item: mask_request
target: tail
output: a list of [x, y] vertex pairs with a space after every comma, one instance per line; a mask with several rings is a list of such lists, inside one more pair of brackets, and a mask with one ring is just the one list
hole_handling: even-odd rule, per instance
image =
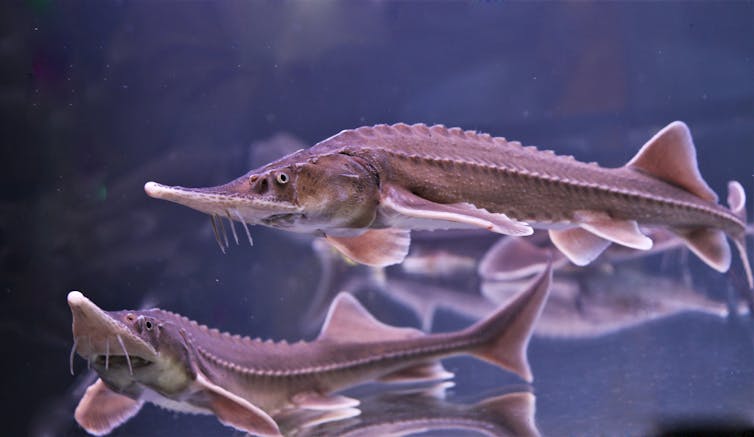
[[481, 338], [485, 340], [482, 345], [477, 347], [472, 353], [481, 359], [509, 370], [517, 374], [530, 383], [533, 379], [527, 357], [527, 348], [534, 326], [543, 308], [547, 298], [552, 277], [552, 268], [549, 264], [546, 269], [535, 278], [528, 289], [520, 293], [489, 317], [468, 328], [466, 334], [475, 339]]
[[[688, 248], [710, 266], [721, 272], [726, 272], [729, 268], [731, 260], [730, 249], [726, 240], [726, 235], [722, 230], [710, 228], [701, 228], [696, 230], [677, 232], [680, 237], [684, 240]], [[754, 279], [746, 248], [746, 213], [745, 206], [746, 198], [744, 188], [736, 181], [729, 181], [728, 186], [728, 195], [727, 200], [731, 213], [742, 223], [741, 228], [727, 234], [737, 248], [746, 276], [749, 288], [754, 290]]]
[[742, 221], [745, 226], [743, 230], [738, 234], [731, 237], [739, 253], [746, 275], [748, 284], [750, 289], [754, 289], [754, 278], [748, 257], [746, 245], [746, 240], [748, 229], [746, 225], [747, 221], [747, 217], [745, 205], [746, 203], [746, 195], [743, 187], [738, 181], [730, 181], [728, 184], [728, 193], [727, 202], [731, 211]]
[[[666, 126], [646, 143], [632, 160], [627, 163], [626, 167], [638, 170], [683, 189], [700, 198], [716, 204], [719, 199], [703, 179], [698, 169], [695, 149], [690, 131], [684, 122], [675, 121]], [[684, 240], [689, 249], [711, 267], [721, 272], [728, 271], [731, 259], [730, 247], [727, 242], [725, 233], [720, 228], [700, 228], [691, 230], [674, 230]], [[744, 225], [741, 232], [727, 234], [734, 242], [740, 254], [750, 288], [754, 288], [754, 282], [745, 247], [745, 227], [746, 219], [744, 190], [738, 182], [732, 181], [729, 185], [728, 203], [731, 211]]]
[[489, 421], [499, 426], [501, 431], [507, 435], [524, 436], [529, 437], [540, 436], [540, 433], [536, 426], [535, 419], [535, 398], [534, 394], [527, 392], [515, 392], [486, 399], [475, 405], [473, 409], [484, 413]]

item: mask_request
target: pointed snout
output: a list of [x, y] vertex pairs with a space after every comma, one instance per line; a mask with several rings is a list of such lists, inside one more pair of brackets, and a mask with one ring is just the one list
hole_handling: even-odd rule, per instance
[[144, 189], [147, 195], [153, 198], [167, 200], [188, 207], [206, 214], [224, 217], [242, 218], [247, 223], [256, 224], [263, 218], [273, 214], [298, 212], [298, 208], [290, 203], [271, 200], [250, 192], [245, 178], [240, 178], [227, 184], [219, 186], [202, 188], [190, 188], [178, 186], [169, 186], [150, 181], [145, 184]]
[[91, 335], [96, 332], [101, 332], [112, 331], [118, 328], [118, 322], [114, 320], [104, 311], [87, 298], [79, 291], [71, 291], [68, 295], [67, 300], [72, 313], [73, 321], [73, 333], [75, 337], [86, 335]]
[[100, 308], [78, 291], [71, 291], [68, 295], [67, 299], [73, 318], [72, 329], [74, 339], [77, 339], [77, 352], [83, 357], [88, 358], [108, 352], [115, 353], [119, 336], [129, 354], [140, 356], [146, 360], [154, 360], [157, 355], [156, 350], [150, 345], [137, 336], [121, 321], [116, 319], [109, 313]]
[[165, 197], [162, 197], [170, 192], [170, 187], [152, 181], [148, 181], [144, 186], [144, 189], [147, 195], [151, 197], [160, 199]]
[[145, 184], [144, 189], [147, 195], [153, 198], [167, 200], [199, 211], [211, 215], [225, 215], [225, 211], [233, 205], [233, 197], [230, 193], [217, 189], [220, 187], [204, 188], [190, 188], [178, 186], [169, 186], [150, 181]]

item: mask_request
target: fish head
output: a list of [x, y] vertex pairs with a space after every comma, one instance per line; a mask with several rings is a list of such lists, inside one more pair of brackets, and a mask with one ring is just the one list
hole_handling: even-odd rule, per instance
[[145, 186], [146, 193], [152, 197], [168, 200], [214, 216], [225, 217], [254, 225], [258, 224], [291, 231], [308, 233], [332, 229], [368, 227], [375, 218], [379, 199], [379, 181], [375, 172], [360, 158], [341, 153], [334, 153], [314, 156], [299, 152], [252, 171], [224, 185], [204, 188], [188, 188], [176, 186], [167, 186], [149, 181]]
[[157, 309], [126, 311], [104, 311], [78, 291], [71, 291], [68, 296], [68, 302], [73, 318], [72, 326], [75, 350], [82, 358], [86, 359], [104, 382], [111, 388], [119, 392], [133, 395], [141, 391], [140, 386], [146, 386], [164, 394], [176, 393], [186, 389], [195, 376], [190, 364], [187, 341], [180, 329], [172, 320], [172, 314]]

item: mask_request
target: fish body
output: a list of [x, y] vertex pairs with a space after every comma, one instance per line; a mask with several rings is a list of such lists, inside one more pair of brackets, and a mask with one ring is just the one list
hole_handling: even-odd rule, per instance
[[717, 197], [698, 173], [695, 150], [688, 127], [683, 122], [673, 122], [651, 138], [625, 166], [610, 169], [482, 133], [437, 125], [382, 125], [346, 130], [311, 147], [274, 161], [222, 186], [206, 188], [169, 187], [149, 181], [144, 187], [149, 196], [170, 200], [215, 216], [293, 231], [324, 235], [335, 248], [359, 263], [381, 266], [402, 262], [408, 251], [410, 230], [468, 228], [481, 228], [508, 235], [523, 236], [532, 234], [535, 227], [547, 229], [553, 242], [574, 264], [587, 265], [612, 243], [646, 251], [652, 247], [652, 240], [644, 234], [638, 225], [665, 227], [680, 236], [692, 250], [717, 271], [727, 271], [731, 257], [726, 235], [734, 241], [741, 255], [751, 287], [753, 281], [745, 249], [745, 193], [738, 182], [729, 183], [728, 208], [717, 204]]
[[464, 330], [452, 333], [424, 334], [416, 329], [392, 327], [378, 322], [350, 295], [343, 293], [335, 299], [319, 336], [315, 341], [291, 343], [264, 341], [222, 333], [170, 312], [157, 309], [109, 312], [101, 310], [79, 292], [70, 292], [68, 300], [73, 316], [74, 350], [89, 362], [100, 377], [87, 391], [76, 410], [75, 416], [79, 424], [92, 434], [106, 434], [138, 412], [145, 401], [173, 410], [184, 412], [215, 414], [221, 422], [253, 434], [278, 435], [279, 429], [272, 415], [294, 408], [324, 411], [333, 419], [358, 415], [357, 400], [331, 393], [366, 381], [407, 382], [442, 380], [453, 375], [444, 370], [437, 360], [451, 355], [470, 354], [507, 369], [530, 381], [532, 377], [526, 356], [526, 349], [534, 324], [546, 300], [551, 274], [547, 270], [535, 283], [488, 318]]

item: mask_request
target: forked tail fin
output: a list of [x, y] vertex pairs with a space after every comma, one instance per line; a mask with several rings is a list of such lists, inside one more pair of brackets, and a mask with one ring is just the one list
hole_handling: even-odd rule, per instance
[[[736, 215], [745, 225], [747, 221], [745, 203], [746, 205], [746, 197], [744, 188], [738, 181], [730, 181], [728, 184], [728, 193], [727, 202], [731, 212]], [[750, 289], [754, 289], [754, 278], [748, 257], [746, 245], [746, 228], [738, 235], [731, 236], [738, 251], [746, 274], [748, 284]]]
[[[646, 143], [632, 160], [627, 163], [626, 167], [649, 175], [681, 188], [698, 197], [713, 203], [717, 203], [717, 197], [704, 180], [698, 170], [695, 149], [689, 129], [684, 122], [676, 121], [666, 126]], [[674, 230], [685, 242], [688, 247], [708, 265], [721, 272], [728, 271], [731, 259], [730, 248], [723, 230], [716, 228], [700, 228], [696, 229], [678, 229]], [[746, 220], [745, 203], [745, 194], [743, 188], [738, 182], [733, 181], [728, 184], [728, 202], [731, 212], [745, 224]], [[734, 242], [740, 254], [750, 288], [754, 288], [754, 281], [746, 252], [745, 229], [732, 234], [728, 230], [728, 235]]]
[[489, 317], [468, 328], [467, 334], [475, 338], [481, 338], [485, 340], [482, 345], [471, 353], [484, 360], [510, 370], [529, 382], [533, 380], [527, 357], [527, 347], [535, 324], [543, 308], [547, 298], [552, 277], [552, 268], [549, 264], [546, 269], [536, 277], [526, 290], [514, 297]]
[[496, 424], [501, 428], [500, 431], [507, 435], [527, 437], [539, 437], [540, 433], [536, 426], [535, 419], [535, 395], [529, 392], [515, 392], [486, 399], [473, 406], [474, 410], [484, 414], [491, 422]]

